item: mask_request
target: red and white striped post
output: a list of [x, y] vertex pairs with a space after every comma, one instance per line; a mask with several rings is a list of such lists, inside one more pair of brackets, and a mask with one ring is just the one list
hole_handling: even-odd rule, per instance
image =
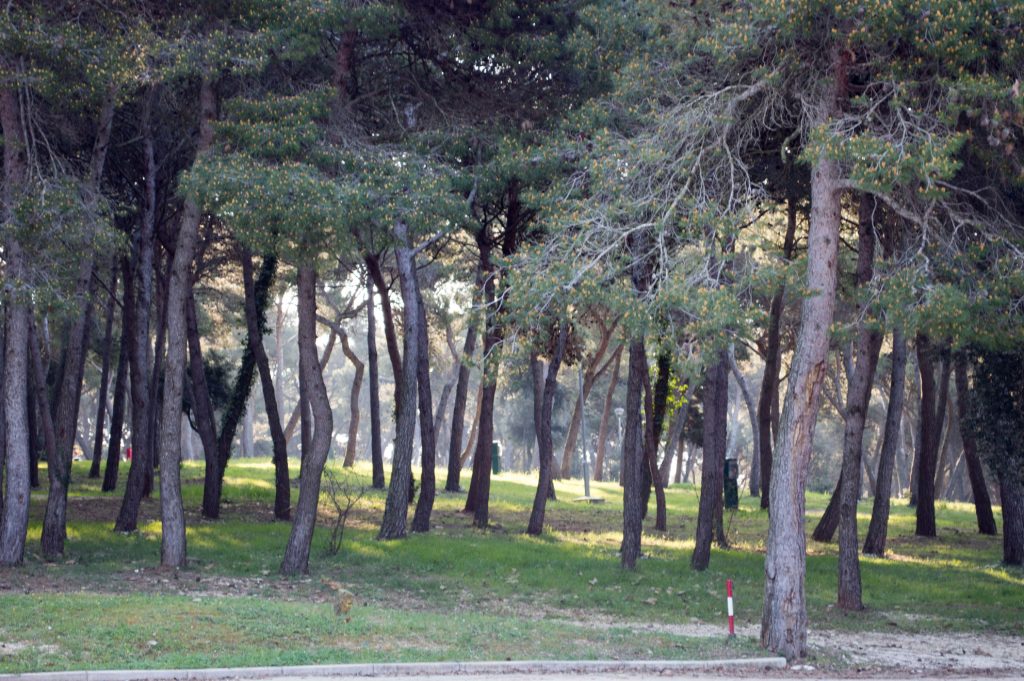
[[733, 582], [730, 578], [726, 580], [727, 600], [728, 622], [729, 630], [729, 638], [735, 638], [734, 621], [733, 590]]

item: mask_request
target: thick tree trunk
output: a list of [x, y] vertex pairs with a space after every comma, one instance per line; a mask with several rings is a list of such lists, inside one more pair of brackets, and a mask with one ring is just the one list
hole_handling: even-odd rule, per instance
[[417, 363], [413, 368], [417, 374], [417, 390], [419, 405], [419, 416], [421, 451], [421, 470], [420, 491], [412, 524], [412, 532], [428, 532], [436, 493], [435, 463], [436, 459], [436, 444], [433, 415], [432, 394], [430, 380], [428, 326], [423, 302], [413, 261], [412, 283], [415, 294], [418, 319], [416, 341], [418, 346]]
[[[275, 469], [275, 492], [274, 515], [277, 520], [289, 520], [291, 502], [287, 443], [282, 426], [275, 389], [267, 355], [263, 343], [265, 316], [269, 295], [269, 291], [274, 275], [262, 279], [265, 286], [258, 288], [254, 280], [251, 254], [243, 252], [242, 259], [245, 308], [249, 350], [253, 355], [259, 374], [266, 413], [273, 446], [273, 461]], [[268, 269], [276, 273], [277, 261], [276, 256], [265, 256], [261, 273]]]
[[470, 368], [468, 364], [475, 350], [477, 333], [477, 326], [471, 322], [468, 326], [462, 354], [462, 359], [455, 391], [455, 397], [449, 448], [447, 474], [445, 490], [449, 492], [457, 492], [461, 490], [460, 483], [462, 464], [461, 456], [463, 431], [465, 420], [465, 413], [469, 386]]
[[[806, 542], [804, 533], [805, 487], [829, 344], [829, 331], [834, 314], [840, 219], [840, 165], [822, 153], [811, 165], [811, 210], [808, 246], [806, 289], [810, 294], [802, 302], [800, 328], [790, 370], [787, 393], [770, 474], [770, 514], [765, 567], [765, 589], [761, 636], [762, 645], [790, 660], [802, 658], [807, 652], [807, 615], [805, 598]], [[822, 114], [814, 124], [826, 124], [834, 112], [831, 99], [838, 100], [845, 87], [845, 62], [849, 57], [836, 54], [835, 90], [826, 93]], [[768, 471], [762, 465], [762, 480]]]
[[385, 485], [383, 466], [379, 387], [378, 354], [376, 344], [376, 335], [373, 288], [372, 279], [368, 276], [366, 281], [367, 295], [367, 338], [369, 377], [371, 438], [372, 488], [377, 489], [384, 489]]
[[418, 289], [412, 250], [406, 225], [399, 220], [395, 225], [395, 235], [398, 241], [395, 249], [401, 290], [404, 305], [403, 314], [404, 333], [403, 346], [404, 364], [398, 373], [403, 379], [398, 385], [402, 397], [397, 402], [396, 436], [392, 463], [392, 470], [382, 523], [377, 538], [383, 540], [402, 538], [406, 536], [407, 516], [411, 478], [411, 460], [416, 428], [418, 367], [420, 348], [420, 319]]
[[97, 411], [92, 460], [88, 477], [92, 479], [99, 479], [103, 449], [103, 438], [108, 396], [108, 390], [113, 334], [113, 325], [115, 310], [118, 268], [116, 264], [112, 270], [110, 282], [110, 289], [105, 318], [104, 337], [102, 348], [102, 359], [100, 381], [97, 400]]
[[643, 425], [641, 421], [641, 405], [643, 398], [643, 376], [647, 369], [644, 339], [639, 338], [629, 341], [627, 384], [625, 411], [625, 425], [621, 456], [623, 475], [623, 537], [621, 549], [621, 564], [624, 569], [634, 570], [641, 553], [641, 545], [643, 502], [642, 496], [643, 434]]
[[694, 551], [691, 557], [691, 566], [694, 570], [703, 571], [708, 567], [714, 530], [716, 505], [723, 494], [724, 468], [726, 449], [727, 425], [729, 360], [727, 354], [722, 350], [714, 364], [707, 369], [703, 397], [704, 424], [703, 431], [703, 460], [701, 474], [701, 484]]
[[[527, 530], [530, 535], [539, 535], [543, 532], [546, 504], [552, 483], [554, 460], [551, 424], [553, 403], [557, 385], [557, 375], [564, 356], [568, 334], [566, 321], [558, 320], [558, 338], [555, 352], [551, 358], [545, 379], [542, 364], [535, 354], [531, 356], [531, 373], [534, 384], [534, 414], [535, 432], [538, 445], [539, 477]], [[543, 389], [538, 392], [537, 387], [543, 379]]]
[[917, 337], [918, 364], [921, 376], [920, 433], [919, 439], [921, 451], [918, 475], [915, 535], [929, 537], [936, 537], [935, 510], [935, 481], [939, 447], [945, 413], [951, 364], [949, 359], [944, 360], [939, 385], [935, 386], [934, 367], [937, 350], [926, 335], [919, 333]]
[[[168, 279], [166, 310], [167, 324], [167, 355], [164, 379], [159, 448], [161, 507], [162, 516], [161, 555], [161, 566], [176, 568], [185, 566], [187, 559], [185, 523], [180, 481], [181, 445], [181, 407], [183, 394], [187, 337], [186, 304], [191, 295], [191, 268], [196, 249], [201, 212], [194, 201], [186, 198]], [[200, 89], [200, 119], [197, 156], [201, 157], [207, 153], [213, 142], [213, 121], [216, 110], [215, 96], [211, 82], [204, 76]]]
[[614, 394], [619, 380], [620, 372], [621, 358], [624, 346], [619, 345], [613, 354], [614, 368], [605, 397], [598, 437], [597, 450], [594, 467], [594, 481], [603, 481], [608, 435], [608, 428], [614, 400]]
[[998, 476], [1003, 519], [1003, 563], [1009, 565], [1024, 565], [1024, 486], [1019, 478], [1015, 477], [1011, 472], [1001, 470]]
[[[760, 504], [762, 509], [767, 509], [769, 504], [773, 440], [772, 434], [777, 432], [777, 408], [781, 367], [781, 326], [784, 307], [784, 288], [780, 287], [773, 296], [770, 304], [764, 369], [758, 404], [758, 430], [760, 461]], [[795, 244], [795, 237], [797, 221], [797, 198], [792, 191], [787, 198], [787, 228], [783, 249], [785, 260], [791, 259]]]
[[900, 446], [901, 426], [905, 387], [907, 356], [907, 344], [901, 327], [893, 328], [893, 346], [889, 396], [882, 447], [879, 459], [877, 480], [871, 519], [863, 550], [865, 554], [883, 556], [885, 552], [890, 503], [891, 487], [897, 450]]
[[299, 499], [295, 509], [294, 520], [280, 571], [286, 575], [307, 573], [309, 556], [315, 525], [319, 500], [322, 473], [327, 460], [333, 435], [333, 417], [321, 367], [317, 360], [316, 333], [316, 270], [309, 266], [300, 266], [298, 276], [299, 350], [300, 372], [304, 373], [310, 386], [310, 397], [315, 427], [312, 439], [313, 446], [305, 458], [300, 477]]
[[962, 425], [967, 417], [967, 406], [969, 397], [966, 358], [961, 354], [956, 358], [955, 377], [957, 396], [957, 413], [961, 428], [965, 460], [974, 502], [979, 533], [989, 535], [995, 535], [997, 531], [988, 490], [981, 462], [978, 455], [976, 443], [973, 433]]
[[357, 446], [360, 418], [359, 397], [365, 369], [365, 365], [351, 349], [347, 334], [339, 334], [342, 346], [342, 350], [347, 359], [353, 364], [354, 374], [350, 392], [350, 415], [345, 456], [342, 467], [349, 468], [354, 466], [357, 450]]

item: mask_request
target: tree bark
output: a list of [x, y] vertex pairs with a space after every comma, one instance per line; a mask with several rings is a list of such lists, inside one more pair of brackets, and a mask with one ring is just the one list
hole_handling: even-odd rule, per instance
[[[461, 456], [463, 432], [465, 420], [465, 413], [469, 386], [470, 368], [468, 364], [475, 350], [477, 333], [477, 326], [470, 322], [467, 328], [455, 392], [455, 397], [448, 457], [448, 466], [445, 490], [449, 492], [457, 492], [461, 490], [460, 483], [462, 464]], [[480, 283], [478, 275], [478, 289]]]
[[[758, 404], [758, 428], [760, 463], [760, 504], [762, 509], [767, 509], [769, 504], [772, 463], [773, 433], [777, 432], [777, 419], [773, 416], [777, 408], [781, 367], [781, 325], [784, 308], [784, 287], [780, 287], [773, 296], [770, 305], [764, 370]], [[787, 227], [783, 249], [784, 257], [787, 261], [791, 259], [795, 245], [795, 237], [797, 221], [797, 200], [795, 191], [791, 189], [787, 198]]]
[[[858, 304], [857, 317], [860, 321], [856, 345], [856, 362], [849, 384], [844, 412], [844, 435], [841, 480], [838, 497], [839, 515], [838, 606], [851, 611], [863, 609], [858, 550], [857, 521], [856, 514], [861, 485], [861, 471], [864, 427], [882, 339], [881, 332], [868, 326], [862, 305]], [[858, 289], [864, 289], [872, 279], [875, 248], [874, 223], [875, 201], [863, 194], [860, 201], [858, 228], [858, 255], [856, 282]]]
[[366, 280], [367, 298], [367, 338], [370, 390], [371, 445], [372, 485], [373, 489], [384, 489], [385, 483], [383, 467], [379, 388], [378, 355], [376, 344], [375, 316], [373, 294], [373, 284], [369, 275]]
[[97, 399], [97, 411], [92, 461], [88, 476], [91, 480], [99, 478], [103, 449], [103, 439], [105, 419], [107, 411], [108, 390], [113, 334], [113, 325], [115, 310], [118, 269], [116, 264], [112, 269], [109, 298], [106, 309], [100, 382]]
[[412, 284], [415, 292], [418, 324], [416, 340], [418, 346], [417, 361], [414, 369], [417, 373], [417, 389], [419, 405], [419, 417], [421, 449], [421, 472], [420, 491], [412, 524], [412, 532], [428, 532], [436, 493], [435, 469], [436, 455], [436, 434], [434, 428], [432, 395], [430, 379], [428, 328], [425, 310], [415, 270], [415, 264], [413, 261]]
[[117, 484], [127, 392], [129, 353], [131, 348], [130, 338], [135, 334], [132, 325], [134, 316], [128, 289], [129, 274], [127, 263], [123, 263], [122, 267], [126, 276], [122, 310], [122, 323], [118, 362], [114, 382], [114, 394], [106, 461], [101, 492], [113, 492]]
[[189, 365], [192, 393], [192, 405], [196, 425], [204, 451], [204, 491], [202, 503], [202, 514], [205, 519], [219, 519], [221, 488], [220, 482], [221, 477], [215, 425], [214, 409], [209, 395], [196, 313], [194, 296], [190, 295], [187, 302], [186, 315], [190, 361]]
[[[52, 462], [58, 461], [56, 428], [50, 409], [50, 403], [47, 393], [46, 369], [42, 360], [39, 340], [34, 321], [30, 315], [28, 333], [28, 337], [32, 376], [29, 384], [33, 393], [33, 402], [40, 422], [48, 465], [48, 470], [56, 467]], [[48, 540], [52, 544], [59, 541], [62, 547], [64, 537], [45, 537], [45, 530], [48, 529], [52, 532], [58, 532], [62, 529], [66, 529], [66, 525], [52, 525], [48, 528], [44, 527], [44, 535], [41, 543], [45, 549]], [[66, 494], [66, 486], [57, 474], [50, 472], [48, 476], [51, 487], [58, 486], [58, 494]], [[60, 554], [44, 554], [44, 559], [48, 561], [56, 560]]]
[[[245, 295], [245, 310], [249, 350], [253, 355], [259, 374], [266, 413], [273, 446], [273, 461], [275, 469], [275, 492], [274, 515], [277, 520], [289, 520], [291, 503], [287, 443], [282, 426], [275, 389], [267, 355], [263, 343], [265, 320], [265, 311], [268, 305], [269, 291], [274, 275], [263, 278], [265, 285], [258, 289], [253, 276], [252, 255], [246, 251], [242, 256], [243, 280]], [[267, 268], [276, 273], [277, 261], [275, 256], [269, 255], [264, 257], [261, 273]]]
[[728, 352], [729, 367], [736, 381], [747, 409], [752, 431], [752, 437], [753, 449], [751, 457], [751, 469], [749, 481], [751, 496], [757, 496], [760, 488], [760, 461], [761, 463], [759, 425], [756, 407], [746, 381], [736, 362], [734, 349], [731, 345]]
[[[543, 532], [546, 504], [552, 483], [554, 460], [551, 426], [552, 412], [555, 393], [557, 389], [557, 376], [565, 353], [567, 338], [567, 322], [558, 320], [558, 338], [555, 351], [550, 361], [546, 378], [542, 378], [544, 374], [542, 365], [536, 354], [531, 356], [531, 373], [534, 384], [534, 412], [535, 432], [538, 445], [539, 477], [526, 534], [537, 536]], [[539, 402], [537, 387], [542, 379], [543, 385]]]
[[643, 397], [643, 374], [647, 370], [645, 346], [643, 338], [636, 338], [629, 341], [627, 385], [625, 412], [626, 421], [622, 445], [623, 495], [623, 537], [621, 549], [621, 564], [624, 569], [634, 570], [641, 553], [642, 517], [642, 498], [643, 426], [641, 420], [641, 404]]
[[357, 443], [360, 419], [359, 397], [365, 369], [365, 365], [358, 357], [351, 348], [346, 333], [339, 334], [342, 346], [342, 350], [348, 360], [354, 365], [354, 375], [350, 391], [350, 417], [345, 455], [342, 467], [350, 468], [354, 466], [357, 450]]
[[1000, 470], [998, 477], [1003, 513], [1003, 563], [1009, 565], [1024, 565], [1024, 486], [1018, 478], [1008, 471]]
[[[167, 325], [167, 354], [164, 378], [159, 450], [162, 525], [161, 542], [161, 564], [165, 567], [177, 568], [185, 566], [187, 559], [185, 523], [180, 481], [181, 445], [181, 414], [187, 341], [186, 305], [191, 293], [192, 284], [191, 269], [196, 249], [201, 214], [199, 206], [192, 200], [186, 197], [168, 280], [166, 309]], [[203, 157], [212, 145], [216, 103], [213, 87], [208, 78], [203, 77], [200, 89], [200, 118], [197, 157]]]
[[[671, 364], [671, 359], [667, 353], [660, 352], [657, 360], [658, 374], [653, 392], [650, 385], [650, 374], [645, 362], [644, 387], [644, 411], [645, 415], [644, 436], [644, 484], [652, 485], [655, 493], [656, 509], [655, 530], [667, 532], [667, 511], [663, 480], [660, 475], [657, 463], [657, 452], [663, 426], [667, 402]], [[648, 495], [650, 490], [644, 490]]]
[[702, 571], [708, 568], [715, 523], [715, 508], [723, 494], [724, 468], [726, 450], [729, 360], [726, 352], [722, 351], [717, 356], [717, 360], [707, 371], [703, 395], [704, 426], [703, 431], [703, 457], [700, 494], [694, 551], [691, 557], [691, 567], [695, 570]]
[[896, 453], [900, 446], [901, 426], [905, 387], [907, 356], [907, 345], [902, 328], [897, 326], [893, 330], [893, 346], [889, 396], [882, 448], [879, 459], [877, 480], [871, 519], [863, 550], [865, 554], [883, 556], [885, 552], [889, 514], [892, 478], [895, 466]]
[[917, 337], [918, 364], [921, 378], [920, 431], [919, 439], [921, 451], [918, 475], [915, 535], [929, 537], [936, 537], [935, 512], [935, 483], [938, 452], [945, 414], [951, 363], [948, 359], [944, 361], [939, 384], [935, 386], [934, 366], [937, 350], [926, 335], [919, 333]]
[[619, 379], [622, 352], [624, 346], [620, 344], [613, 353], [614, 367], [605, 398], [599, 430], [597, 450], [594, 467], [594, 481], [602, 481], [606, 455], [609, 422], [612, 410], [614, 395]]
[[977, 452], [977, 447], [974, 435], [969, 428], [964, 428], [963, 424], [967, 417], [967, 408], [969, 396], [967, 374], [966, 357], [961, 354], [957, 356], [955, 364], [955, 377], [957, 396], [957, 413], [961, 426], [961, 434], [963, 442], [964, 455], [974, 502], [979, 533], [994, 536], [997, 532], [987, 485], [985, 480], [983, 468]]
[[420, 316], [415, 267], [407, 227], [401, 220], [395, 223], [395, 235], [398, 241], [395, 249], [401, 290], [404, 305], [403, 314], [404, 331], [403, 348], [404, 364], [398, 373], [403, 379], [398, 385], [402, 396], [397, 401], [396, 435], [392, 465], [392, 470], [382, 523], [377, 538], [381, 540], [398, 539], [406, 536], [407, 515], [411, 480], [411, 461], [416, 427], [418, 367], [420, 348], [419, 338]]
[[[380, 296], [386, 343], [393, 373], [394, 381], [396, 386], [402, 385], [402, 371], [403, 367], [402, 356], [399, 351], [397, 336], [394, 321], [394, 316], [388, 291], [388, 287], [384, 279], [380, 264], [380, 256], [367, 254], [364, 258], [368, 273]], [[396, 401], [401, 399], [397, 393], [401, 391], [396, 391]]]
[[[765, 565], [765, 591], [760, 644], [792, 660], [803, 657], [807, 650], [807, 617], [805, 597], [806, 541], [804, 534], [805, 487], [829, 344], [829, 330], [834, 314], [840, 219], [840, 165], [822, 153], [813, 162], [811, 172], [811, 208], [808, 248], [806, 289], [811, 293], [802, 302], [800, 327], [789, 376], [787, 394], [771, 468], [769, 529]], [[826, 125], [835, 113], [835, 102], [845, 90], [847, 56], [837, 52], [833, 57], [835, 64], [835, 84], [824, 96], [824, 105], [811, 124]], [[763, 480], [767, 471], [762, 465]]]
[[616, 321], [608, 327], [601, 324], [602, 334], [597, 348], [585, 368], [582, 389], [582, 398], [575, 401], [568, 431], [563, 448], [560, 474], [560, 478], [569, 478], [572, 474], [572, 461], [580, 431], [582, 420], [581, 404], [585, 404], [595, 383], [609, 366], [609, 362], [605, 362], [603, 366], [601, 365], [618, 322]]
[[307, 573], [310, 549], [315, 525], [320, 493], [321, 478], [327, 459], [333, 435], [333, 418], [321, 367], [317, 360], [316, 333], [316, 270], [308, 265], [299, 266], [298, 279], [299, 348], [300, 372], [304, 373], [310, 386], [310, 398], [315, 426], [312, 438], [312, 447], [305, 458], [300, 476], [299, 498], [295, 508], [294, 520], [280, 571], [286, 575]]

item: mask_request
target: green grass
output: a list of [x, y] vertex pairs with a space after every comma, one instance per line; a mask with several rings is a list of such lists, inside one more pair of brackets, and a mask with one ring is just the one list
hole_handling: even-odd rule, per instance
[[[121, 494], [105, 495], [76, 463], [70, 502], [66, 561], [47, 565], [37, 555], [45, 490], [34, 491], [26, 566], [0, 572], [0, 672], [76, 669], [303, 664], [326, 662], [562, 658], [683, 659], [762, 654], [753, 636], [725, 641], [725, 579], [735, 580], [737, 624], [756, 625], [760, 620], [766, 516], [751, 498], [726, 519], [732, 548], [714, 550], [710, 569], [700, 574], [689, 569], [698, 494], [690, 485], [668, 489], [669, 532], [644, 535], [644, 556], [635, 572], [622, 572], [616, 553], [621, 534], [621, 492], [615, 483], [594, 483], [592, 492], [607, 499], [599, 506], [573, 502], [583, 491], [578, 480], [556, 483], [560, 501], [549, 504], [546, 535], [537, 539], [524, 535], [536, 477], [503, 473], [492, 482], [491, 529], [477, 531], [460, 511], [465, 496], [439, 493], [432, 532], [389, 543], [374, 540], [384, 501], [383, 492], [370, 491], [352, 513], [340, 555], [326, 555], [328, 510], [315, 538], [308, 579], [285, 579], [276, 574], [290, 526], [272, 520], [272, 465], [235, 459], [227, 473], [222, 521], [200, 520], [202, 467], [191, 463], [184, 467], [190, 567], [180, 572], [158, 570], [160, 533], [158, 499], [144, 501], [139, 532], [127, 536], [110, 531]], [[939, 504], [937, 540], [913, 538], [913, 511], [894, 499], [888, 558], [862, 560], [866, 612], [847, 615], [834, 608], [836, 547], [808, 541], [807, 595], [812, 627], [864, 631], [990, 631], [1024, 635], [1024, 571], [1000, 566], [1001, 539], [976, 535], [972, 506]], [[356, 597], [348, 615], [335, 616], [333, 588], [326, 581], [342, 582]], [[828, 503], [824, 495], [807, 495], [809, 527]], [[355, 479], [368, 484], [369, 469], [356, 468]], [[871, 504], [863, 503], [860, 521], [866, 529]]]

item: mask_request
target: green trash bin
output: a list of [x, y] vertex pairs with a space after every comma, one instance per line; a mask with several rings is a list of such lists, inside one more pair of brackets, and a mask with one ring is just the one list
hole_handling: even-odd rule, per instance
[[738, 509], [738, 461], [735, 459], [726, 459], [724, 466], [724, 507], [728, 509]]
[[491, 463], [492, 473], [496, 475], [501, 473], [501, 444], [497, 441], [492, 441], [491, 452]]

